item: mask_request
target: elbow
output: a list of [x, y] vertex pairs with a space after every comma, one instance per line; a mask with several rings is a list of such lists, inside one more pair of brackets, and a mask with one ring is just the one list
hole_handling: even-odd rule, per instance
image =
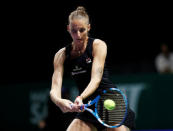
[[53, 96], [53, 92], [54, 91], [50, 90], [49, 95], [49, 96], [52, 101]]
[[52, 101], [54, 101], [55, 95], [55, 90], [52, 88], [49, 93], [49, 96]]

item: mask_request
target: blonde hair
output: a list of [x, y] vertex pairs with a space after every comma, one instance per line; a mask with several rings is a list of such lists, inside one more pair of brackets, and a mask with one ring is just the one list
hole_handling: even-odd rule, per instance
[[70, 13], [69, 18], [69, 23], [74, 19], [85, 19], [86, 20], [86, 24], [89, 24], [89, 18], [88, 14], [83, 6], [78, 6], [77, 9]]

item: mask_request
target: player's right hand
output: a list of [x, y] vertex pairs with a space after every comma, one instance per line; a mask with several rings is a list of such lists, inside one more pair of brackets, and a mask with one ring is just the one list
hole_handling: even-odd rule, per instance
[[58, 105], [58, 106], [61, 110], [63, 113], [70, 112], [74, 112], [71, 105], [74, 103], [69, 100], [65, 99], [61, 99]]

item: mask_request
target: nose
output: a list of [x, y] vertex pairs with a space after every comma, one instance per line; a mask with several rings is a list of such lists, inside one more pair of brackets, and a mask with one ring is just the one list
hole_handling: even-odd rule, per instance
[[80, 39], [81, 35], [81, 34], [79, 30], [77, 31], [77, 35]]

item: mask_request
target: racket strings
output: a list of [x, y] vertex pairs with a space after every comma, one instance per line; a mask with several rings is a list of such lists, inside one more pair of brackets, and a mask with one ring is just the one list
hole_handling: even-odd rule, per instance
[[[118, 92], [114, 92], [112, 91], [111, 93], [109, 92], [102, 95], [101, 96], [99, 101], [97, 107], [98, 114], [103, 122], [110, 125], [116, 124], [120, 124], [124, 118], [126, 111], [126, 105], [124, 99], [124, 97]], [[111, 110], [107, 110], [104, 106], [104, 102], [106, 99], [110, 99], [113, 100], [116, 104], [116, 105], [115, 109]]]

